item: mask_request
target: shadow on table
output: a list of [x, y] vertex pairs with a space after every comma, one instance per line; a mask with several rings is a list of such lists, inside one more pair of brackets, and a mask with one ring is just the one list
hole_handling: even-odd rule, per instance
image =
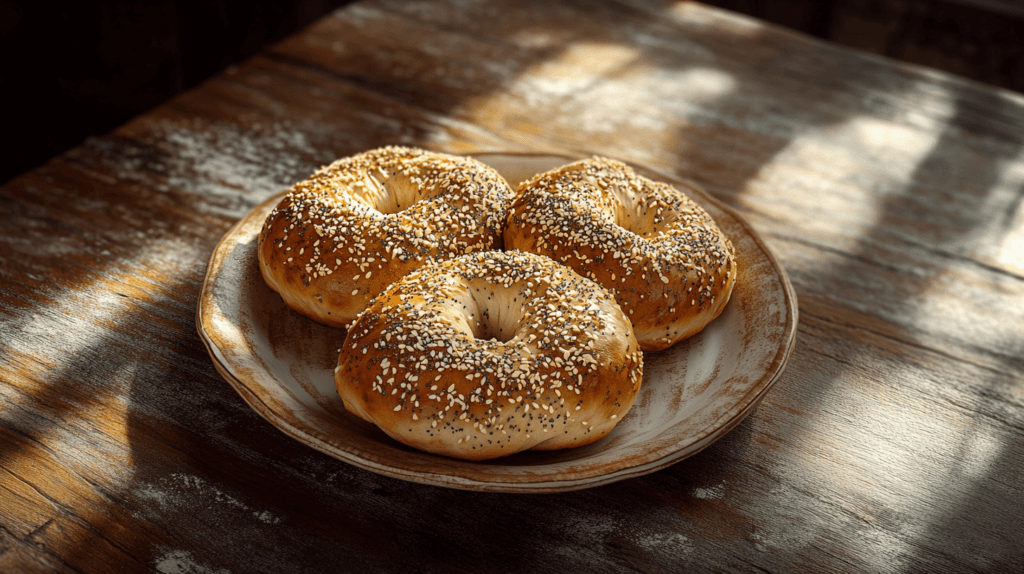
[[[907, 572], [935, 571], [940, 563], [951, 569], [968, 568], [984, 571], [1013, 571], [1023, 557], [1017, 541], [1024, 532], [1024, 505], [1019, 497], [1024, 459], [1018, 415], [1021, 376], [1024, 372], [1024, 343], [999, 327], [1020, 322], [1022, 314], [1012, 303], [1021, 291], [1020, 258], [1002, 248], [1017, 230], [1014, 222], [1024, 198], [1024, 180], [1015, 174], [1024, 159], [1024, 135], [1009, 128], [1021, 102], [969, 84], [947, 84], [948, 114], [943, 127], [920, 155], [906, 182], [887, 182], [873, 190], [876, 219], [848, 245], [806, 245], [835, 254], [811, 293], [801, 293], [801, 337], [814, 338], [836, 370], [823, 374], [818, 358], [795, 369], [805, 384], [790, 403], [808, 414], [831, 404], [848, 405], [852, 426], [836, 432], [853, 432], [844, 448], [861, 450], [836, 456], [852, 492], [865, 492], [843, 502], [853, 505], [852, 519], [869, 521], [889, 531], [883, 543], [888, 567]], [[862, 489], [855, 484], [880, 482], [884, 489]], [[803, 441], [801, 432], [786, 436], [787, 442]], [[867, 373], [860, 365], [873, 364], [881, 370]], [[812, 427], [806, 435], [832, 433]], [[952, 373], [971, 373], [965, 380]]]
[[[287, 439], [245, 405], [212, 368], [191, 318], [205, 263], [218, 234], [197, 230], [184, 214], [161, 231], [139, 230], [145, 239], [70, 275], [105, 277], [103, 287], [125, 283], [140, 269], [118, 269], [115, 260], [137, 262], [143, 271], [166, 266], [164, 279], [135, 285], [133, 294], [101, 299], [117, 311], [86, 316], [105, 334], [61, 357], [62, 366], [32, 374], [60, 397], [24, 407], [64, 422], [62, 440], [73, 441], [76, 415], [102, 404], [101, 417], [117, 417], [114, 405], [124, 397], [124, 421], [94, 424], [103, 430], [82, 447], [91, 454], [78, 465], [81, 479], [66, 502], [101, 509], [69, 524], [85, 540], [63, 562], [88, 571], [94, 543], [114, 545], [133, 570], [146, 566], [161, 571], [314, 571], [334, 562], [346, 571], [433, 572], [455, 563], [466, 571], [670, 571], [682, 564], [722, 563], [782, 567], [838, 559], [862, 564], [875, 538], [832, 541], [826, 551], [813, 544], [823, 524], [852, 504], [864, 509], [853, 530], [870, 531], [869, 521], [883, 526], [886, 549], [908, 564], [952, 560], [935, 549], [952, 548], [955, 557], [971, 556], [969, 543], [983, 547], [989, 569], [1003, 567], [1013, 546], [1003, 538], [1021, 532], [1018, 509], [991, 491], [999, 470], [1021, 462], [1005, 432], [989, 444], [984, 465], [970, 451], [982, 414], [965, 413], [967, 432], [946, 441], [963, 449], [970, 473], [914, 476], [919, 482], [855, 499], [803, 489], [803, 479], [789, 475], [805, 456], [840, 456], [805, 452], [806, 447], [821, 448], [823, 411], [846, 403], [853, 382], [879, 384], [883, 375], [848, 377], [860, 355], [878, 355], [898, 373], [912, 347], [928, 346], [946, 353], [934, 360], [958, 362], [961, 343], [987, 361], [974, 381], [896, 380], [906, 393], [937, 391], [953, 401], [984, 397], [981, 410], [993, 409], [1020, 371], [1021, 342], [963, 338], [925, 323], [929, 288], [958, 273], [988, 273], [998, 281], [1020, 281], [990, 265], [978, 271], [969, 242], [992, 232], [990, 197], [1006, 162], [1021, 155], [1020, 135], [1005, 134], [999, 154], [978, 153], [964, 131], [1003, 104], [1001, 98], [953, 85], [949, 127], [920, 157], [909, 182], [876, 177], [847, 183], [877, 202], [875, 219], [847, 245], [792, 234], [766, 237], [788, 265], [802, 303], [801, 336], [837, 352], [823, 360], [801, 352], [800, 342], [786, 374], [757, 413], [708, 450], [652, 475], [583, 491], [536, 496], [460, 492], [402, 482], [354, 468]], [[71, 162], [145, 187], [171, 184], [164, 194], [218, 229], [321, 158], [308, 150], [320, 147], [338, 156], [398, 140], [437, 146], [437, 117], [466, 112], [464, 100], [445, 93], [421, 97], [417, 85], [387, 86], [352, 78], [297, 78], [338, 92], [306, 91], [304, 102], [273, 101], [287, 90], [271, 82], [255, 83], [252, 77], [214, 79], [221, 124], [291, 121], [301, 140], [265, 137], [258, 128], [231, 127], [258, 150], [227, 148], [180, 135], [226, 128], [184, 120], [210, 112], [187, 96], [154, 113], [168, 123], [130, 125], [92, 145], [117, 148], [94, 166], [80, 156]], [[682, 114], [688, 125], [669, 126], [664, 146], [677, 154], [673, 174], [693, 179], [752, 219], [787, 219], [785, 193], [758, 183], [778, 176], [772, 162], [799, 162], [803, 153], [863, 116], [899, 111], [884, 100], [913, 90], [913, 82], [872, 60], [842, 71], [792, 52], [804, 44], [798, 36], [763, 36], [756, 27], [732, 20], [685, 31], [699, 68], [733, 70], [727, 85]], [[664, 6], [640, 7], [610, 4], [589, 11], [576, 27], [546, 29], [556, 43], [510, 60], [516, 69], [483, 69], [474, 90], [501, 93], [527, 69], [559, 58], [575, 42], [648, 42], [618, 72], [627, 75], [630, 65], [654, 66], [667, 77], [687, 71], [691, 56], [673, 51], [678, 30]], [[839, 476], [816, 483], [844, 486], [872, 469], [899, 480], [920, 444], [878, 435], [866, 450], [886, 452], [871, 469], [844, 460]], [[332, 99], [380, 97], [414, 118], [415, 126], [379, 118], [322, 115]], [[891, 308], [853, 309], [838, 296], [875, 287], [860, 278], [889, 273], [889, 290], [876, 296]], [[954, 180], [965, 157], [973, 174], [963, 179], [992, 185], [948, 193], [955, 206], [921, 205], [935, 195], [931, 188]], [[4, 462], [42, 447], [29, 415], [18, 415], [24, 437], [2, 447]], [[481, 39], [505, 49], [518, 32], [545, 30], [524, 12], [515, 12], [520, 27], [497, 28], [504, 35]], [[110, 168], [125, 146], [136, 150], [128, 155], [158, 167], [138, 174]], [[955, 511], [921, 514], [909, 512], [937, 496], [959, 496]], [[284, 172], [260, 172], [262, 158], [275, 154], [302, 156]], [[930, 267], [922, 271], [903, 267], [898, 251], [921, 252]], [[834, 254], [836, 263], [826, 269], [803, 261], [801, 250]], [[802, 85], [822, 90], [810, 109], [791, 93]], [[231, 96], [259, 89], [266, 101], [253, 110]], [[963, 532], [978, 522], [968, 512], [985, 507], [991, 531]], [[207, 187], [177, 189], [174, 177], [212, 181]], [[1020, 188], [1008, 193], [1004, 213], [1020, 208]], [[271, 77], [273, 66], [257, 59], [250, 68]], [[128, 466], [112, 482], [108, 465], [122, 463]], [[193, 239], [183, 242], [174, 229], [193, 229]], [[854, 396], [863, 410], [878, 396]], [[952, 226], [921, 226], [932, 216]], [[122, 424], [127, 452], [121, 452], [117, 427]], [[405, 18], [387, 11], [360, 17]], [[857, 90], [864, 83], [881, 86], [868, 94]], [[754, 55], [737, 51], [740, 44], [760, 50]], [[280, 118], [279, 108], [304, 116]], [[921, 324], [921, 331], [908, 332], [899, 326]], [[596, 144], [616, 150], [612, 138]], [[892, 433], [891, 420], [876, 428]], [[881, 311], [900, 313], [892, 322]], [[47, 457], [79, 456], [53, 451]]]

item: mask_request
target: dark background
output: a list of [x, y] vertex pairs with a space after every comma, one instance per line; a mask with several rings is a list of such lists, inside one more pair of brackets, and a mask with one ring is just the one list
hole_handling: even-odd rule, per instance
[[[205, 80], [227, 66], [300, 29], [333, 10], [348, 4], [350, 0], [215, 0], [192, 2], [169, 0], [133, 1], [36, 2], [0, 0], [0, 52], [3, 56], [0, 85], [6, 146], [0, 171], [1, 183], [80, 143], [86, 137], [107, 132], [132, 117]], [[1024, 0], [708, 0], [704, 3], [740, 12], [848, 46], [955, 73], [996, 86], [1024, 93]]]

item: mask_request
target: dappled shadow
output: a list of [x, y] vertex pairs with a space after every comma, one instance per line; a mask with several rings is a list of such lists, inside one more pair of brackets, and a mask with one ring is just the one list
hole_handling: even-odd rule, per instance
[[[39, 172], [80, 174], [97, 189], [68, 186], [70, 197], [84, 202], [120, 190], [107, 204], [82, 208], [110, 214], [110, 238], [75, 247], [76, 231], [64, 231], [70, 253], [111, 251], [63, 271], [63, 288], [48, 296], [55, 300], [77, 293], [96, 301], [69, 301], [96, 340], [68, 331], [74, 353], [53, 353], [58, 319], [16, 358], [19, 379], [36, 381], [41, 389], [16, 399], [24, 412], [3, 417], [24, 436], [0, 448], [4, 469], [26, 455], [29, 443], [59, 442], [54, 464], [93, 469], [65, 506], [88, 508], [91, 530], [63, 558], [67, 564], [87, 564], [94, 538], [112, 539], [136, 565], [205, 569], [314, 571], [336, 561], [350, 571], [432, 571], [447, 561], [470, 571], [516, 572], [526, 570], [665, 571], [712, 556], [746, 566], [756, 545], [785, 529], [789, 545], [805, 552], [803, 565], [833, 559], [812, 544], [817, 522], [767, 505], [782, 501], [801, 509], [819, 504], [821, 493], [801, 491], [802, 481], [784, 474], [799, 466], [802, 446], [830, 439], [821, 411], [844, 400], [877, 401], [854, 394], [885, 382], [852, 370], [860, 356], [877, 354], [899, 376], [909, 346], [934, 348], [959, 362], [965, 349], [985, 362], [975, 381], [953, 381], [942, 401], [1000, 400], [1001, 385], [1020, 375], [1020, 344], [937, 327], [928, 294], [965, 272], [996, 281], [1020, 281], [978, 253], [993, 220], [1020, 207], [1019, 191], [989, 202], [1005, 163], [1021, 154], [1020, 134], [1005, 133], [993, 144], [991, 114], [1003, 101], [968, 86], [945, 86], [940, 94], [920, 94], [918, 79], [871, 59], [839, 70], [828, 57], [806, 57], [807, 40], [735, 19], [686, 24], [686, 5], [603, 3], [549, 7], [544, 22], [510, 2], [470, 3], [459, 14], [439, 13], [430, 3], [348, 7], [337, 18], [209, 82]], [[392, 142], [458, 151], [491, 146], [550, 146], [548, 151], [605, 153], [694, 180], [766, 230], [812, 208], [815, 189], [786, 190], [801, 181], [786, 170], [810, 171], [840, 209], [857, 208], [847, 219], [864, 224], [836, 237], [814, 223], [765, 236], [789, 269], [801, 301], [801, 335], [836, 353], [825, 362], [797, 348], [787, 373], [752, 417], [705, 451], [655, 474], [583, 491], [533, 497], [453, 491], [386, 478], [327, 457], [286, 437], [252, 411], [216, 373], [196, 333], [193, 312], [206, 258], [222, 233], [253, 205], [333, 158]], [[911, 516], [944, 479], [938, 458], [915, 478], [933, 489], [864, 499], [865, 506], [895, 512], [894, 528], [911, 525], [899, 550], [940, 546], [974, 522], [957, 513]], [[991, 506], [995, 471], [1021, 459], [1003, 434], [977, 476], [959, 483], [960, 509]], [[103, 448], [72, 441], [77, 429], [93, 427], [97, 417], [123, 421]], [[949, 105], [920, 120], [900, 118], [910, 97], [939, 103], [949, 92]], [[908, 456], [921, 445], [900, 436], [873, 437], [872, 447]], [[144, 269], [162, 269], [123, 297], [111, 287]], [[968, 538], [1002, 566], [1004, 540]], [[1009, 514], [993, 508], [992, 523], [1009, 534], [1022, 531]], [[20, 201], [43, 195], [16, 179], [7, 190]], [[756, 563], [783, 568], [799, 559], [763, 552]], [[899, 385], [909, 394], [936, 389], [935, 382], [908, 380]], [[838, 181], [824, 164], [837, 161], [857, 168]], [[865, 552], [849, 539], [828, 549], [842, 556]], [[24, 337], [26, 325], [5, 318], [5, 336]], [[531, 141], [509, 142], [502, 130], [537, 134]], [[948, 203], [932, 205], [936, 186], [949, 186]], [[887, 145], [915, 166], [888, 164]], [[866, 156], [829, 156], [853, 145], [863, 146]], [[908, 469], [885, 457], [883, 465], [898, 478]], [[62, 268], [54, 255], [31, 274]], [[972, 434], [946, 441], [969, 451]], [[896, 132], [876, 132], [888, 121], [903, 126]], [[8, 317], [22, 317], [5, 293]], [[498, 17], [499, 26], [470, 26]], [[69, 226], [69, 216], [44, 228]], [[976, 121], [985, 137], [970, 135]], [[771, 525], [752, 517], [774, 515]], [[127, 533], [119, 524], [143, 525]], [[918, 555], [942, 563], [947, 556]]]
[[[1022, 323], [1024, 312], [1008, 299], [1011, 309], [993, 301], [990, 292], [1023, 293], [1024, 278], [998, 248], [1015, 231], [1010, 225], [1024, 197], [1024, 180], [1011, 174], [1024, 156], [1024, 133], [1003, 129], [1020, 110], [1019, 101], [969, 85], [951, 90], [953, 115], [928, 154], [918, 165], [904, 191], [884, 198], [877, 225], [865, 234], [857, 251], [885, 264], [907, 260], [896, 253], [911, 253], [919, 268], [903, 274], [886, 296], [892, 303], [891, 328], [877, 343], [883, 345], [925, 347], [930, 358], [906, 385], [928, 395], [923, 399], [962, 421], [954, 431], [947, 427], [927, 436], [877, 445], [901, 451], [904, 463], [894, 470], [906, 482], [900, 506], [917, 511], [906, 519], [914, 534], [906, 541], [918, 561], [908, 572], [934, 571], [932, 565], [953, 558], [978, 571], [1015, 571], [1024, 557], [1018, 541], [1024, 532], [1024, 503], [1019, 495], [1022, 476], [1012, 474], [1024, 460], [1024, 422], [1019, 419], [1021, 380], [1024, 375], [1024, 341], [1005, 336], [997, 326]], [[863, 265], [851, 261], [833, 272], [838, 279], [863, 271]], [[927, 427], [929, 422], [910, 416], [892, 424]], [[947, 362], [971, 378], [958, 380], [944, 373]], [[925, 454], [935, 447], [947, 452], [944, 456]], [[891, 366], [897, 374], [902, 366], [895, 360]]]
[[[815, 222], [777, 236], [777, 245], [789, 255], [801, 305], [801, 337], [813, 340], [818, 356], [795, 354], [789, 368], [790, 382], [767, 400], [806, 416], [844, 405], [847, 415], [803, 422], [787, 421], [776, 431], [790, 443], [840, 441], [827, 462], [845, 471], [838, 483], [850, 490], [834, 502], [857, 505], [892, 532], [882, 544], [889, 556], [886, 568], [913, 571], [968, 567], [986, 571], [1011, 571], [1021, 558], [1015, 540], [1023, 533], [1018, 477], [1012, 471], [1024, 458], [1018, 414], [1024, 343], [990, 328], [1024, 320], [1008, 294], [1020, 292], [1024, 279], [998, 246], [1016, 231], [1006, 224], [1019, 210], [1024, 184], [1011, 170], [1024, 153], [1024, 135], [1002, 129], [1003, 122], [1021, 109], [1015, 98], [951, 80], [923, 102], [941, 123], [938, 130], [898, 129], [859, 116], [825, 136], [863, 139], [863, 155], [879, 153], [874, 173], [858, 174], [859, 205], [846, 197], [820, 197], [830, 210], [847, 209], [846, 229], [819, 229]], [[853, 557], [871, 550], [860, 540], [832, 550]], [[857, 484], [882, 477], [887, 487], [858, 493]], [[968, 381], [952, 378], [950, 372], [972, 373]], [[828, 193], [843, 193], [843, 186], [825, 186]], [[939, 412], [952, 420], [935, 420]]]

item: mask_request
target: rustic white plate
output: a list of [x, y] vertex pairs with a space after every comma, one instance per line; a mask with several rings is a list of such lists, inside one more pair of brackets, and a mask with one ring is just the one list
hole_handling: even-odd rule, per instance
[[[693, 199], [707, 210], [729, 236], [737, 249], [739, 275], [732, 298], [721, 316], [699, 334], [667, 350], [646, 355], [642, 387], [636, 403], [610, 435], [592, 445], [560, 451], [526, 452], [486, 462], [462, 461], [415, 450], [390, 439], [382, 431], [346, 412], [334, 388], [333, 369], [346, 331], [319, 325], [289, 310], [261, 278], [256, 259], [256, 237], [265, 217], [282, 196], [270, 197], [236, 224], [223, 238], [211, 256], [197, 311], [198, 329], [218, 370], [256, 412], [288, 435], [309, 446], [367, 470], [410, 481], [462, 489], [514, 492], [552, 492], [585, 488], [650, 473], [702, 450], [737, 425], [758, 403], [781, 374], [793, 348], [797, 322], [796, 296], [785, 272], [747, 222], [699, 189], [688, 191]], [[570, 161], [564, 156], [490, 153], [475, 156], [495, 168], [515, 186], [525, 178]], [[637, 167], [638, 171], [663, 180], [672, 179]]]

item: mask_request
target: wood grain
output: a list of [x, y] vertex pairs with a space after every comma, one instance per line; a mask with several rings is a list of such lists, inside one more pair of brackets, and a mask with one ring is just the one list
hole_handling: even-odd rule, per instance
[[[0, 571], [317, 572], [328, 570], [380, 572], [724, 572], [1014, 572], [1024, 558], [1024, 96], [853, 51], [689, 2], [498, 2], [370, 2], [351, 5], [193, 90], [1, 187], [0, 201]], [[582, 491], [539, 496], [463, 492], [402, 482], [348, 466], [289, 439], [255, 414], [216, 372], [194, 328], [196, 298], [210, 251], [232, 223], [259, 202], [336, 157], [391, 142], [456, 152], [491, 150], [606, 154], [695, 181], [749, 220], [785, 265], [801, 302], [798, 341], [786, 373], [751, 416], [704, 452], [652, 475]]]

